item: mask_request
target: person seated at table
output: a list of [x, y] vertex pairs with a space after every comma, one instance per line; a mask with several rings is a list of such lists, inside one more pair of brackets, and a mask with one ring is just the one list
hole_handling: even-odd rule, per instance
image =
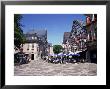
[[25, 53], [23, 52], [23, 48], [20, 48], [20, 52], [18, 52], [17, 57], [19, 61], [19, 65], [22, 64], [27, 63], [27, 61]]
[[61, 63], [63, 63], [61, 64], [66, 63], [67, 57], [65, 54], [62, 58]]
[[48, 60], [48, 62], [51, 62], [52, 64], [53, 60], [53, 56], [50, 56]]
[[68, 58], [68, 63], [72, 63], [72, 56], [71, 54]]

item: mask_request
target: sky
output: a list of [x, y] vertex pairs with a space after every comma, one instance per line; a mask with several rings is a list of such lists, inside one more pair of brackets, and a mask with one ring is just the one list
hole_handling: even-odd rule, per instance
[[84, 21], [86, 20], [86, 17], [82, 14], [24, 14], [22, 15], [23, 17], [21, 21], [21, 23], [23, 26], [22, 28], [24, 33], [31, 31], [34, 29], [34, 31], [37, 30], [41, 30], [46, 29], [47, 31], [47, 41], [50, 43], [52, 43], [52, 45], [55, 45], [60, 44], [61, 45], [63, 41], [63, 38], [64, 32], [70, 32], [72, 28], [72, 24], [73, 20], [77, 20]]

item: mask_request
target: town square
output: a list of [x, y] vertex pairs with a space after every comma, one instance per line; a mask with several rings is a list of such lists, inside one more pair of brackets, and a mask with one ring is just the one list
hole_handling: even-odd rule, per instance
[[15, 14], [14, 17], [14, 75], [17, 76], [96, 76], [97, 74], [97, 14]]

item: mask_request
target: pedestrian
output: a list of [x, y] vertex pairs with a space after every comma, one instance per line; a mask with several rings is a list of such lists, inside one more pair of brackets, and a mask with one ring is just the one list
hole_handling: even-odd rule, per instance
[[17, 56], [19, 61], [19, 65], [27, 62], [26, 60], [26, 56], [24, 52], [23, 53], [23, 48], [20, 48], [20, 53], [19, 51]]

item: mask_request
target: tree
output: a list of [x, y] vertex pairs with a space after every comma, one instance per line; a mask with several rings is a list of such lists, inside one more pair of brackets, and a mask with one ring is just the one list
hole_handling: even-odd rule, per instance
[[19, 48], [21, 47], [19, 46], [25, 42], [25, 37], [23, 33], [23, 30], [21, 29], [22, 25], [21, 23], [22, 15], [18, 14], [15, 14], [14, 17], [14, 45]]
[[54, 53], [57, 54], [61, 52], [62, 52], [63, 47], [60, 45], [54, 45], [53, 48]]

